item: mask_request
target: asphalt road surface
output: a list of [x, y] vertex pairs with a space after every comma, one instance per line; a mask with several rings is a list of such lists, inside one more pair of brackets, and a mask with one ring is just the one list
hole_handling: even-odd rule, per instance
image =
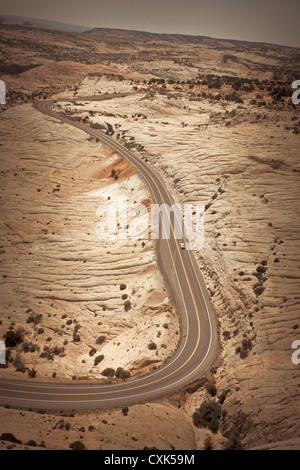
[[[28, 379], [18, 380], [0, 379], [0, 403], [13, 406], [46, 409], [82, 409], [121, 406], [125, 406], [138, 402], [144, 402], [160, 399], [169, 394], [179, 390], [190, 383], [202, 377], [212, 366], [218, 355], [217, 321], [201, 274], [192, 251], [181, 249], [179, 244], [186, 241], [174, 238], [174, 221], [171, 217], [171, 239], [157, 239], [158, 262], [166, 283], [169, 297], [181, 315], [182, 331], [180, 346], [174, 356], [156, 370], [136, 378], [112, 384], [82, 383], [44, 383]], [[166, 188], [164, 183], [154, 168], [145, 163], [137, 152], [126, 149], [121, 143], [102, 132], [79, 122], [73, 121], [54, 112], [51, 108], [53, 101], [45, 101], [34, 104], [37, 109], [44, 114], [78, 128], [103, 142], [134, 165], [150, 189], [154, 203], [172, 205], [174, 201]], [[76, 101], [101, 100], [124, 96], [124, 93], [91, 97], [84, 97], [66, 101]]]

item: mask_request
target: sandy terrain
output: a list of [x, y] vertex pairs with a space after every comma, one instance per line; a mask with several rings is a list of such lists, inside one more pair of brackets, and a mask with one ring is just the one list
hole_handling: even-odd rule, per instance
[[[89, 110], [93, 112], [89, 119], [99, 124], [110, 123], [123, 141], [129, 143], [134, 136], [134, 143], [143, 145], [142, 155], [163, 172], [170, 189], [178, 202], [201, 203], [206, 204], [205, 221], [205, 246], [197, 255], [220, 320], [220, 335], [223, 349], [222, 362], [216, 373], [217, 389], [229, 391], [223, 407], [228, 414], [222, 428], [225, 434], [237, 428], [243, 436], [247, 445], [255, 445], [263, 439], [267, 442], [276, 436], [277, 440], [286, 440], [298, 433], [298, 368], [291, 362], [292, 342], [298, 338], [299, 237], [300, 221], [297, 202], [299, 137], [286, 129], [295, 112], [284, 110], [279, 114], [269, 110], [257, 119], [255, 106], [249, 107], [246, 115], [244, 106], [190, 102], [182, 92], [180, 97], [135, 95], [99, 103], [66, 106], [74, 115], [84, 118]], [[84, 91], [89, 94], [86, 78], [83, 83]], [[96, 88], [95, 79], [91, 78], [91, 90]]]
[[[158, 363], [165, 358], [176, 348], [179, 336], [176, 332], [179, 328], [176, 318], [169, 308], [163, 281], [157, 267], [152, 241], [127, 240], [114, 242], [97, 239], [96, 228], [99, 220], [96, 214], [97, 207], [104, 202], [117, 203], [119, 196], [128, 196], [129, 204], [148, 200], [149, 194], [133, 168], [99, 143], [89, 140], [83, 132], [47, 119], [28, 105], [7, 111], [2, 117], [3, 131], [1, 150], [1, 275], [2, 281], [1, 338], [11, 326], [24, 328], [21, 358], [26, 366], [37, 370], [37, 378], [51, 377], [54, 372], [58, 377], [99, 378], [106, 367], [121, 367], [136, 371], [145, 359]], [[121, 172], [118, 181], [110, 176], [112, 167]], [[94, 366], [94, 360], [100, 353], [105, 357], [98, 366]], [[158, 349], [150, 351], [146, 346], [154, 340]], [[35, 352], [26, 352], [24, 344], [37, 347]], [[2, 373], [14, 374], [12, 366]], [[46, 358], [40, 357], [46, 350]], [[16, 128], [20, 132], [16, 138]]]
[[[298, 49], [210, 39], [186, 42], [182, 38], [133, 35], [134, 39], [112, 41], [113, 36], [98, 30], [78, 35], [7, 26], [0, 31], [2, 74], [8, 86], [8, 106], [1, 108], [1, 225], [0, 266], [2, 287], [0, 335], [23, 328], [23, 341], [11, 349], [9, 368], [0, 370], [1, 376], [23, 377], [27, 380], [101, 379], [103, 369], [108, 367], [128, 369], [135, 374], [160, 363], [176, 348], [179, 337], [178, 318], [169, 304], [163, 281], [157, 268], [154, 244], [128, 241], [107, 244], [96, 237], [97, 208], [103, 201], [116, 201], [121, 194], [133, 201], [149, 203], [149, 194], [134, 169], [112, 152], [80, 131], [43, 116], [26, 103], [49, 97], [67, 100], [55, 108], [71, 117], [111, 127], [114, 137], [136, 150], [161, 173], [176, 201], [205, 204], [205, 245], [196, 255], [219, 319], [220, 359], [207, 377], [163, 403], [136, 405], [124, 417], [120, 409], [65, 417], [72, 427], [67, 431], [57, 416], [1, 408], [1, 433], [12, 432], [23, 444], [2, 441], [1, 448], [21, 447], [33, 438], [39, 446], [43, 439], [47, 448], [68, 448], [71, 441], [80, 440], [89, 448], [106, 449], [156, 447], [160, 449], [202, 449], [207, 435], [211, 437], [214, 448], [223, 448], [234, 430], [244, 448], [299, 449], [299, 367], [292, 363], [292, 342], [299, 339], [299, 152], [300, 108], [291, 105], [291, 82], [300, 76]], [[210, 398], [219, 403], [222, 411], [217, 435], [193, 425], [194, 411]], [[68, 99], [82, 95], [142, 90], [143, 93], [102, 102], [68, 103]], [[24, 367], [38, 371], [35, 379], [15, 370]], [[216, 397], [212, 398], [206, 388], [209, 382], [216, 385]], [[94, 359], [102, 353], [105, 358], [95, 367]], [[158, 344], [155, 351], [146, 347], [151, 340]], [[115, 180], [110, 171], [119, 169], [119, 178]], [[125, 303], [129, 299], [131, 307], [126, 312]]]
[[[15, 449], [56, 449], [60, 450], [69, 449], [70, 444], [77, 441], [82, 442], [87, 450], [115, 450], [119, 449], [134, 450], [150, 449], [171, 450], [195, 450], [202, 447], [206, 436], [211, 435], [210, 431], [195, 429], [188, 416], [167, 403], [153, 403], [136, 405], [129, 407], [128, 414], [123, 414], [122, 410], [118, 409], [107, 411], [92, 412], [58, 413], [54, 415], [45, 414], [42, 409], [39, 413], [0, 408], [0, 436], [5, 433], [11, 433], [23, 444], [0, 440], [0, 450]], [[214, 436], [216, 449], [221, 448], [226, 439], [219, 436]], [[25, 445], [30, 441], [34, 441], [35, 445]]]

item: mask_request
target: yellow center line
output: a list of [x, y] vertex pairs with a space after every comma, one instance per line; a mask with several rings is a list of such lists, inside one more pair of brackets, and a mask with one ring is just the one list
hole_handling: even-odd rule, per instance
[[[199, 313], [188, 277], [183, 261], [181, 252], [177, 241], [176, 245], [179, 256], [193, 302], [197, 316], [198, 330], [197, 342], [195, 347], [193, 351], [186, 361], [174, 371], [170, 373], [159, 379], [149, 382], [145, 384], [132, 387], [124, 389], [114, 390], [110, 390], [107, 392], [73, 393], [62, 393], [40, 392], [35, 392], [29, 391], [8, 389], [4, 388], [0, 388], [0, 390], [5, 390], [5, 391], [40, 395], [63, 396], [80, 396], [101, 395], [109, 393], [116, 393], [125, 392], [138, 389], [147, 386], [154, 384], [163, 380], [173, 375], [185, 366], [191, 359], [194, 355], [198, 347], [200, 340], [200, 322]], [[134, 159], [137, 164], [145, 171], [154, 184], [164, 204], [165, 203], [164, 199], [158, 186], [156, 182], [152, 176], [139, 160], [134, 154], [130, 154], [124, 147], [124, 149], [116, 142], [115, 146], [120, 148], [120, 152], [125, 153], [129, 159]], [[169, 213], [168, 215], [173, 235], [174, 240], [176, 240], [173, 226]], [[114, 150], [118, 151], [112, 145], [111, 145]], [[105, 138], [101, 140], [105, 142]]]

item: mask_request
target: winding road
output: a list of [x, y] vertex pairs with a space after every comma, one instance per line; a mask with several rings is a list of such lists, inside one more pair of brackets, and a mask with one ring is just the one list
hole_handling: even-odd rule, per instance
[[[180, 345], [175, 355], [155, 371], [126, 381], [111, 384], [61, 383], [44, 383], [31, 380], [17, 380], [0, 378], [0, 403], [14, 406], [39, 409], [82, 409], [125, 406], [138, 402], [157, 400], [180, 389], [203, 376], [213, 365], [218, 355], [217, 319], [211, 304], [202, 275], [192, 252], [180, 249], [180, 243], [186, 241], [175, 239], [173, 222], [171, 220], [171, 239], [157, 239], [158, 263], [166, 283], [170, 299], [181, 315], [182, 327], [182, 335]], [[50, 117], [76, 127], [101, 141], [129, 161], [138, 171], [150, 189], [154, 203], [172, 205], [174, 202], [158, 172], [146, 163], [137, 153], [127, 149], [117, 141], [102, 132], [80, 122], [70, 120], [52, 110], [53, 101], [43, 101], [33, 105], [41, 112]], [[127, 94], [113, 94], [72, 99], [67, 102], [109, 99], [124, 96]]]

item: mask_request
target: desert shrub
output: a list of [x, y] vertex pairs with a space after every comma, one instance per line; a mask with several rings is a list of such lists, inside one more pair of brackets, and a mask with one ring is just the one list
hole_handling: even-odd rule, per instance
[[107, 368], [103, 370], [101, 374], [106, 377], [113, 377], [115, 374], [115, 370], [112, 368]]
[[64, 347], [60, 347], [56, 346], [52, 348], [51, 348], [48, 346], [44, 346], [43, 351], [40, 355], [39, 357], [42, 358], [46, 358], [49, 360], [53, 360], [55, 354], [57, 356], [63, 357], [64, 353]]
[[80, 342], [81, 339], [79, 334], [74, 333], [73, 336], [73, 341], [74, 343], [79, 342]]
[[22, 441], [18, 440], [12, 433], [2, 433], [0, 437], [0, 441], [3, 440], [3, 441], [7, 441], [19, 444], [22, 444]]
[[34, 368], [34, 367], [30, 370], [28, 370], [28, 377], [31, 378], [36, 378], [37, 372]]
[[128, 415], [129, 408], [128, 407], [124, 407], [122, 410], [123, 415], [126, 416]]
[[205, 400], [202, 404], [193, 414], [193, 422], [196, 427], [202, 427], [207, 428], [213, 432], [213, 433], [217, 433], [219, 428], [219, 422], [221, 415], [221, 405], [213, 400]]
[[207, 436], [204, 442], [204, 450], [213, 450], [213, 445], [212, 440], [210, 436]]
[[92, 356], [98, 351], [94, 348], [92, 348], [89, 352], [89, 356]]
[[241, 350], [240, 351], [240, 357], [241, 359], [245, 359], [248, 355], [248, 351], [243, 349]]
[[114, 133], [114, 131], [113, 127], [110, 123], [106, 123], [107, 129], [106, 134], [111, 135], [115, 134]]
[[23, 342], [24, 337], [25, 333], [25, 331], [22, 327], [18, 327], [16, 330], [16, 336], [17, 342], [18, 344], [22, 342]]
[[219, 403], [222, 405], [224, 402], [229, 392], [229, 390], [225, 390], [223, 391], [222, 392], [222, 393], [219, 398]]
[[104, 355], [100, 355], [96, 357], [95, 357], [94, 361], [94, 365], [96, 366], [104, 359]]
[[156, 350], [157, 348], [157, 347], [156, 343], [152, 342], [151, 341], [148, 345], [148, 349], [151, 350]]
[[18, 353], [13, 361], [13, 364], [17, 372], [20, 372], [25, 373], [25, 369], [26, 370], [24, 362], [19, 354]]
[[80, 441], [75, 441], [69, 445], [69, 449], [70, 448], [73, 450], [85, 450], [85, 445]]
[[242, 450], [243, 448], [240, 438], [237, 432], [235, 431], [228, 436], [228, 440], [225, 444], [224, 446], [224, 450]]
[[242, 346], [236, 349], [236, 352], [240, 354], [240, 358], [243, 359], [245, 359], [248, 355], [249, 351], [251, 351], [252, 347], [252, 342], [250, 338], [247, 339], [245, 337], [242, 341]]
[[[71, 424], [68, 422], [66, 422], [62, 419], [60, 419], [55, 425], [53, 429], [63, 429], [67, 430], [67, 431], [71, 429]], [[64, 416], [66, 416], [65, 414]]]
[[115, 376], [120, 379], [125, 380], [130, 377], [131, 374], [130, 373], [128, 370], [124, 370], [122, 367], [118, 367], [116, 370]]
[[125, 290], [127, 286], [125, 285], [127, 284], [121, 284], [120, 286], [120, 290]]
[[261, 295], [264, 292], [265, 288], [264, 286], [258, 285], [254, 287], [254, 292], [256, 295], [257, 296]]
[[29, 440], [25, 445], [33, 447], [36, 447], [37, 445], [36, 441], [32, 440]]
[[230, 332], [228, 331], [224, 331], [223, 334], [223, 336], [225, 340], [229, 340], [231, 337]]
[[21, 348], [24, 353], [27, 353], [31, 351], [31, 344], [27, 342], [26, 342], [22, 344], [22, 348]]
[[261, 273], [265, 273], [267, 269], [265, 266], [259, 265], [256, 269], [257, 272]]
[[99, 337], [96, 339], [96, 344], [99, 345], [103, 344], [105, 342], [106, 338], [107, 337], [103, 335]]
[[235, 92], [234, 92], [230, 94], [226, 94], [225, 99], [228, 101], [233, 101], [238, 103], [242, 103], [244, 102], [239, 95]]
[[125, 312], [129, 311], [131, 308], [131, 304], [130, 300], [126, 300], [124, 303], [124, 308]]
[[22, 328], [18, 328], [16, 331], [12, 330], [8, 330], [5, 334], [4, 336], [5, 340], [5, 346], [8, 347], [14, 347], [23, 342], [23, 339], [25, 332]]
[[42, 318], [42, 314], [38, 314], [34, 315], [35, 314], [30, 314], [28, 318], [26, 319], [26, 323], [34, 323], [35, 325], [39, 323], [40, 322]]
[[250, 350], [252, 349], [252, 342], [250, 338], [246, 339], [245, 337], [242, 341], [242, 345], [243, 349]]
[[62, 356], [62, 355], [64, 352], [64, 347], [62, 347], [54, 346], [52, 349], [54, 355], [58, 356]]
[[209, 392], [211, 396], [215, 396], [217, 391], [215, 384], [213, 382], [209, 382], [207, 385], [206, 390], [207, 388], [208, 394]]

